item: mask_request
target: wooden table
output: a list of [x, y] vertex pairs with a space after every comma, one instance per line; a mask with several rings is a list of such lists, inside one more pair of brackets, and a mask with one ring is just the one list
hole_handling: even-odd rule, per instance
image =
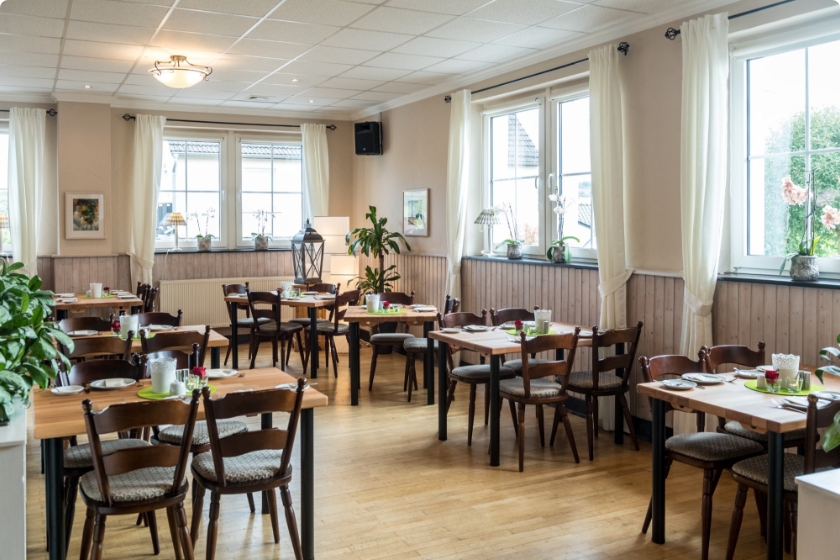
[[[57, 396], [46, 390], [33, 391], [32, 399], [34, 408], [34, 438], [44, 440], [44, 465], [49, 555], [50, 560], [65, 560], [66, 552], [63, 495], [64, 482], [63, 477], [64, 438], [84, 434], [86, 430], [81, 402], [89, 398], [99, 410], [113, 404], [141, 401], [136, 385], [125, 389], [96, 391], [69, 396]], [[305, 392], [300, 425], [301, 449], [301, 539], [304, 558], [310, 560], [314, 558], [314, 408], [329, 405], [327, 396], [311, 388]], [[275, 368], [261, 368], [247, 371], [243, 377], [237, 375], [226, 379], [211, 381], [217, 387], [216, 398], [230, 392], [246, 389], [270, 389], [281, 383], [296, 382], [295, 378]], [[262, 414], [261, 423], [263, 429], [272, 428], [272, 414]], [[198, 419], [205, 419], [203, 404], [199, 401]], [[148, 386], [151, 380], [143, 380], [142, 384]], [[268, 513], [264, 503], [263, 514]]]
[[[247, 294], [232, 294], [224, 298], [229, 308], [229, 314], [232, 319], [231, 325], [232, 357], [232, 367], [238, 370], [238, 306], [243, 305], [248, 305]], [[320, 299], [316, 296], [307, 296], [302, 298], [283, 299], [281, 304], [295, 308], [308, 308], [311, 325], [317, 324], [317, 313], [318, 309], [334, 307], [334, 299]], [[312, 350], [309, 358], [311, 378], [317, 378], [318, 362], [318, 333], [316, 329], [310, 329], [310, 338], [309, 345]]]
[[84, 294], [74, 294], [78, 302], [71, 303], [55, 302], [54, 307], [56, 310], [56, 317], [58, 321], [67, 318], [69, 312], [81, 312], [90, 309], [112, 308], [119, 310], [129, 308], [133, 314], [137, 308], [142, 308], [144, 302], [135, 296], [123, 299], [115, 297], [92, 298], [88, 297]]
[[[426, 361], [431, 364], [434, 358], [434, 349], [433, 340], [439, 340], [439, 349], [438, 353], [439, 367], [438, 375], [439, 395], [438, 411], [439, 417], [439, 440], [443, 441], [447, 440], [447, 416], [446, 412], [447, 390], [447, 357], [449, 344], [460, 349], [473, 351], [490, 356], [490, 379], [489, 386], [490, 462], [491, 466], [500, 466], [499, 385], [501, 355], [521, 353], [521, 343], [510, 340], [509, 336], [501, 327], [483, 332], [444, 333], [438, 330], [430, 333]], [[562, 323], [552, 323], [550, 329], [558, 334], [572, 333], [577, 325]], [[591, 347], [591, 330], [581, 328], [581, 337], [577, 347]], [[616, 432], [623, 432], [622, 413], [616, 415]], [[557, 360], [562, 359], [562, 350], [557, 351]]]
[[[652, 539], [654, 543], [661, 544], [665, 543], [665, 403], [670, 403], [675, 410], [698, 411], [739, 422], [749, 429], [768, 435], [768, 449], [767, 554], [767, 559], [780, 560], [784, 554], [782, 545], [783, 525], [783, 515], [784, 447], [783, 434], [806, 427], [806, 415], [799, 412], [774, 407], [770, 401], [774, 399], [780, 400], [786, 396], [784, 392], [773, 395], [758, 392], [743, 387], [744, 381], [739, 379], [732, 383], [724, 383], [686, 391], [667, 390], [658, 382], [638, 384], [636, 389], [639, 394], [648, 396], [652, 398], [653, 428], [652, 439], [653, 447], [652, 518], [653, 526]], [[823, 384], [827, 389], [840, 390], [840, 379], [827, 374]], [[813, 376], [813, 383], [820, 382]]]
[[[417, 312], [410, 308], [403, 308], [401, 313], [387, 314], [369, 314], [365, 306], [353, 306], [348, 308], [343, 320], [349, 324], [349, 365], [351, 380], [351, 406], [358, 406], [358, 394], [360, 386], [360, 359], [359, 355], [360, 343], [360, 328], [361, 324], [368, 326], [383, 323], [397, 322], [412, 325], [423, 325], [423, 335], [426, 339], [434, 327], [437, 317], [437, 311]], [[433, 351], [424, 358], [424, 378], [427, 391], [427, 404], [434, 405], [434, 355]], [[431, 341], [428, 348], [433, 348]]]

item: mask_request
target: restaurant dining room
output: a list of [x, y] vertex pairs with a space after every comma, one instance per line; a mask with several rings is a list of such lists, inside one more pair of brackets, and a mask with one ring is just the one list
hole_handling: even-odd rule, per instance
[[840, 560], [836, 539], [840, 490], [840, 0], [0, 0], [0, 560], [526, 559], [531, 560]]

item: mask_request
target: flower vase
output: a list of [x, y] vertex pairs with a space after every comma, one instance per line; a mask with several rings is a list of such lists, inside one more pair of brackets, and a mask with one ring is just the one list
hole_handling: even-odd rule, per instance
[[506, 255], [509, 260], [519, 260], [523, 258], [522, 247], [521, 243], [510, 243], [506, 245]]
[[268, 250], [269, 244], [269, 237], [264, 235], [258, 235], [254, 237], [254, 244], [255, 250], [261, 251], [264, 250]]
[[815, 256], [797, 255], [791, 258], [790, 277], [796, 281], [816, 281], [819, 277], [819, 270]]
[[551, 248], [553, 249], [551, 255], [553, 263], [561, 264], [569, 262], [569, 253], [567, 245], [565, 243], [561, 243]]
[[212, 241], [213, 237], [208, 236], [197, 237], [198, 251], [203, 252], [207, 252], [211, 250]]

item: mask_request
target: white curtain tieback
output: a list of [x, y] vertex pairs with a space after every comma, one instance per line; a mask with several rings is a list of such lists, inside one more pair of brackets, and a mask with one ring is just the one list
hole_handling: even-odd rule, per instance
[[684, 301], [689, 307], [695, 315], [702, 317], [710, 316], [712, 312], [713, 303], [705, 304], [700, 300], [686, 287], [684, 290]]
[[613, 293], [627, 282], [634, 271], [633, 269], [628, 269], [622, 273], [599, 284], [599, 291], [602, 299]]
[[143, 268], [148, 269], [152, 269], [154, 266], [154, 261], [141, 258], [141, 257], [134, 253], [128, 252], [129, 256]]

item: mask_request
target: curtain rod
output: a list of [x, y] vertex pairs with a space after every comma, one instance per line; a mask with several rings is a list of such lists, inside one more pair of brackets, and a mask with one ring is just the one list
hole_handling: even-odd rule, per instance
[[[211, 124], [246, 126], [262, 126], [277, 127], [300, 128], [300, 125], [280, 124], [258, 123], [228, 122], [200, 120], [174, 119], [167, 118], [167, 122], [181, 122], [188, 123]], [[126, 121], [134, 120], [137, 118], [127, 113], [121, 117]], [[338, 126], [332, 124], [325, 127], [330, 130], [336, 130]]]
[[[56, 110], [51, 108], [52, 109], [46, 110], [46, 114], [50, 116], [55, 116], [58, 114]], [[0, 108], [0, 112], [7, 113], [11, 112], [7, 109], [5, 110]]]
[[[588, 61], [589, 57], [583, 59], [532, 74], [487, 87], [471, 92], [471, 95], [473, 95], [497, 88], [524, 80], [569, 67]], [[626, 57], [628, 53], [630, 45], [626, 42], [621, 42], [617, 48], [618, 51], [623, 53]], [[451, 96], [448, 95], [443, 98], [446, 103], [451, 103]]]
[[[756, 8], [739, 13], [728, 16], [728, 19], [731, 20], [763, 11], [775, 7], [796, 1], [797, 0], [782, 0], [775, 3], [761, 7]], [[676, 39], [677, 36], [681, 34], [681, 30], [670, 27], [666, 30], [665, 37], [672, 41]]]

